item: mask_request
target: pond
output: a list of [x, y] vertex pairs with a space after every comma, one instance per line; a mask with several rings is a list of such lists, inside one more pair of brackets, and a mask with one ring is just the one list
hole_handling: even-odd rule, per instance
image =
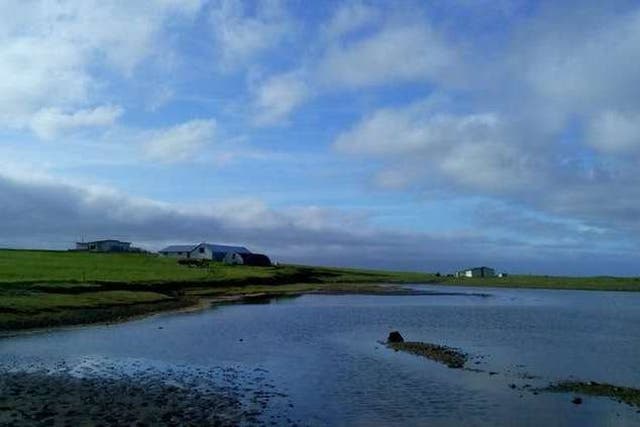
[[[0, 364], [14, 371], [34, 369], [63, 369], [70, 375], [88, 376], [131, 375], [144, 371], [159, 375], [190, 377], [190, 387], [196, 387], [193, 372], [211, 372], [208, 381], [224, 383], [249, 396], [264, 396], [262, 421], [277, 420], [278, 424], [326, 425], [533, 426], [623, 426], [640, 425], [638, 409], [604, 398], [585, 398], [583, 405], [574, 405], [570, 394], [533, 392], [551, 382], [572, 378], [640, 388], [640, 332], [640, 297], [639, 293], [470, 288], [418, 285], [414, 289], [449, 293], [412, 296], [312, 295], [247, 304], [224, 305], [197, 312], [164, 314], [121, 324], [64, 329], [45, 333], [28, 334], [0, 340]], [[399, 330], [407, 340], [431, 342], [458, 348], [470, 354], [466, 370], [452, 369], [420, 357], [390, 350], [380, 343], [391, 330]]]

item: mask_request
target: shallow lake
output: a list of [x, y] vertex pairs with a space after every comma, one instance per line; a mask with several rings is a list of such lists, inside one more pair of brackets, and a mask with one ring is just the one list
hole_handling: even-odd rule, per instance
[[[640, 426], [638, 409], [603, 398], [586, 398], [582, 405], [571, 404], [572, 394], [533, 393], [532, 389], [568, 378], [640, 387], [640, 293], [470, 288], [417, 285], [415, 289], [452, 293], [414, 296], [308, 295], [297, 298], [273, 299], [264, 303], [225, 305], [198, 312], [166, 314], [115, 325], [63, 329], [0, 340], [0, 363], [14, 370], [62, 367], [75, 375], [109, 375], [151, 370], [157, 374], [208, 370], [221, 372], [215, 380], [232, 382], [240, 391], [247, 381], [247, 392], [271, 392], [264, 420], [272, 413], [285, 414], [281, 419], [308, 425], [548, 426]], [[399, 330], [407, 340], [437, 343], [459, 348], [471, 355], [466, 370], [452, 369], [423, 358], [391, 350], [380, 344], [391, 330]], [[233, 369], [234, 378], [223, 377], [226, 368]]]

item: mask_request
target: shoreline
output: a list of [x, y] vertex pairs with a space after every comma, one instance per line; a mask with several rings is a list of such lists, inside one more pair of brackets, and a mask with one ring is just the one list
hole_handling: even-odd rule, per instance
[[[282, 297], [296, 298], [305, 295], [390, 295], [424, 295], [424, 292], [401, 288], [396, 284], [359, 284], [359, 286], [366, 286], [366, 290], [350, 289], [335, 289], [335, 284], [333, 289], [321, 289], [317, 286], [307, 290], [297, 291], [283, 291], [277, 287], [263, 292], [226, 294], [214, 296], [205, 294], [196, 298], [192, 296], [182, 300], [178, 299], [169, 302], [177, 303], [165, 306], [164, 302], [152, 304], [147, 304], [143, 312], [135, 312], [128, 313], [121, 311], [111, 318], [98, 319], [94, 321], [75, 321], [77, 317], [71, 317], [68, 323], [61, 319], [54, 324], [41, 327], [0, 328], [0, 340], [18, 336], [52, 332], [57, 330], [95, 326], [103, 326], [114, 325], [159, 315], [196, 312], [227, 304], [239, 304], [259, 300], [265, 300]], [[118, 307], [119, 309], [136, 308], [136, 305]], [[352, 283], [343, 285], [353, 287]]]
[[[163, 295], [166, 299], [150, 302], [137, 302], [93, 308], [80, 306], [61, 313], [51, 313], [45, 309], [37, 313], [35, 317], [21, 319], [17, 321], [0, 321], [0, 340], [18, 335], [34, 333], [43, 333], [64, 328], [98, 325], [112, 325], [162, 314], [194, 312], [210, 308], [216, 305], [239, 303], [282, 297], [297, 297], [310, 294], [325, 295], [456, 295], [455, 288], [466, 287], [480, 289], [486, 288], [509, 289], [558, 290], [617, 292], [633, 291], [622, 289], [565, 288], [546, 286], [520, 286], [510, 281], [506, 283], [499, 283], [495, 280], [464, 279], [455, 283], [449, 282], [443, 277], [443, 281], [434, 280], [408, 283], [389, 282], [381, 283], [285, 283], [278, 285], [263, 285], [233, 284], [211, 287], [186, 287], [194, 283], [185, 282], [179, 292], [174, 291], [180, 283], [172, 283]], [[427, 285], [447, 287], [448, 291], [424, 291], [407, 288], [406, 285]], [[141, 285], [131, 284], [132, 290], [127, 292], [134, 294]], [[476, 293], [473, 295], [487, 297], [486, 293]], [[47, 314], [56, 314], [60, 317], [47, 317]], [[82, 295], [78, 293], [69, 296]]]

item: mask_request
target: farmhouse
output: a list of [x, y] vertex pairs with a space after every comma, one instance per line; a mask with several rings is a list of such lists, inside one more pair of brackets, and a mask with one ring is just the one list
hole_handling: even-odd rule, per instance
[[249, 254], [251, 253], [247, 248], [238, 246], [232, 246], [204, 243], [205, 242], [195, 245], [175, 245], [169, 246], [159, 251], [160, 255], [168, 257], [172, 257], [182, 259], [204, 259], [218, 261], [222, 262], [228, 253], [245, 254]]
[[495, 270], [492, 268], [484, 266], [478, 267], [470, 268], [456, 272], [456, 277], [495, 277]]
[[131, 252], [137, 249], [131, 247], [131, 242], [126, 242], [117, 240], [109, 239], [104, 240], [100, 240], [88, 242], [76, 242], [76, 251], [99, 252]]

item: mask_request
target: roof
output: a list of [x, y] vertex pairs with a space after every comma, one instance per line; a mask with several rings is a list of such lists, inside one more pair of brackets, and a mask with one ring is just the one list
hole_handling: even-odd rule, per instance
[[[248, 254], [252, 252], [245, 247], [237, 246], [233, 246], [214, 244], [204, 243], [202, 244], [208, 248], [213, 252], [226, 253], [231, 252], [235, 252], [241, 254]], [[200, 246], [200, 245], [196, 245], [196, 247]]]
[[165, 248], [160, 251], [161, 252], [189, 252], [195, 248], [195, 246], [193, 245], [173, 245]]
[[460, 271], [461, 272], [473, 270], [487, 269], [494, 270], [494, 268], [485, 266], [480, 266], [478, 267], [474, 267], [466, 268], [458, 271]]
[[175, 245], [169, 246], [161, 250], [160, 252], [190, 252], [202, 245], [206, 246], [211, 252], [224, 253], [232, 252], [241, 253], [252, 253], [247, 248], [239, 246], [231, 246], [214, 244], [204, 243], [194, 245]]
[[122, 241], [114, 239], [103, 239], [105, 240], [100, 240], [84, 242], [75, 242], [78, 244], [92, 244], [103, 243], [112, 242], [124, 244], [131, 244], [131, 242]]

